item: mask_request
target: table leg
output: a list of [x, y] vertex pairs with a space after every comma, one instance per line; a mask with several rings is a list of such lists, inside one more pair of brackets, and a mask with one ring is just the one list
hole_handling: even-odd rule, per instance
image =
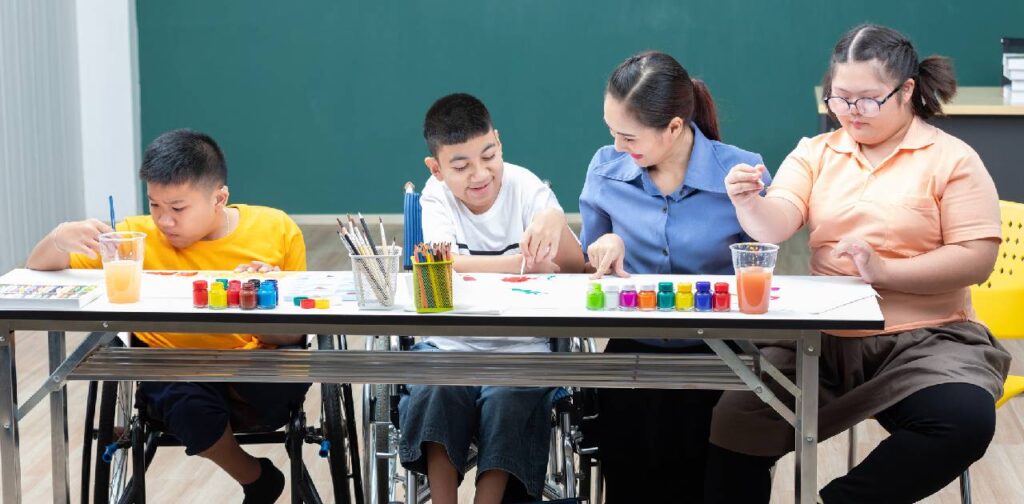
[[820, 344], [821, 340], [820, 333], [816, 331], [802, 331], [800, 337], [796, 354], [796, 365], [797, 381], [802, 392], [796, 401], [796, 409], [797, 423], [795, 429], [795, 487], [797, 503], [812, 504], [817, 500], [817, 469], [819, 366]]
[[19, 504], [21, 497], [21, 475], [19, 445], [19, 433], [17, 415], [17, 390], [15, 348], [15, 334], [6, 323], [0, 323], [0, 428], [0, 458], [2, 468], [3, 503], [8, 504]]
[[[62, 384], [50, 393], [51, 447], [53, 498], [54, 503], [70, 503], [68, 452], [67, 397], [65, 384]], [[65, 333], [61, 331], [49, 331], [48, 338], [49, 368], [52, 374], [63, 363], [66, 357], [66, 346]]]

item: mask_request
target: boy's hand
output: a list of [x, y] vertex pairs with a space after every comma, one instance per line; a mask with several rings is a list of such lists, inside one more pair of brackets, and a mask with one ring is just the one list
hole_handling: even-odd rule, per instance
[[526, 260], [526, 268], [532, 272], [535, 264], [553, 261], [557, 255], [562, 228], [567, 225], [564, 213], [556, 209], [547, 209], [537, 214], [524, 232], [520, 241], [520, 248]]
[[543, 274], [560, 273], [560, 266], [551, 260], [546, 260], [544, 261], [536, 261], [533, 265], [529, 265], [524, 269], [524, 273], [537, 274]]
[[66, 222], [59, 225], [51, 232], [51, 239], [55, 248], [61, 253], [78, 253], [86, 255], [92, 259], [96, 259], [99, 248], [98, 236], [101, 234], [115, 231], [108, 224], [96, 219], [88, 219], [83, 221]]
[[624, 243], [620, 237], [612, 232], [604, 235], [589, 246], [587, 251], [591, 265], [596, 269], [595, 273], [590, 277], [593, 279], [601, 279], [605, 273], [611, 273], [624, 278], [631, 276], [624, 268]]
[[751, 166], [747, 164], [738, 164], [730, 170], [725, 179], [727, 193], [734, 206], [741, 207], [745, 206], [759, 197], [759, 193], [764, 189], [763, 175], [766, 170], [764, 165]]
[[271, 265], [260, 261], [252, 261], [251, 263], [245, 264], [244, 263], [235, 268], [235, 272], [264, 273], [276, 271], [280, 271], [280, 267]]
[[831, 253], [833, 257], [849, 257], [855, 265], [862, 280], [869, 284], [875, 284], [881, 281], [885, 275], [885, 262], [874, 250], [869, 244], [860, 238], [848, 236], [841, 239]]

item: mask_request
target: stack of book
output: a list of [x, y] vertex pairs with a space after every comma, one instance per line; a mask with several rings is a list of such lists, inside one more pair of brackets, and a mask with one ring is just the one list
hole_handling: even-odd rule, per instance
[[1011, 104], [1024, 104], [1024, 38], [1002, 37], [1003, 57], [1003, 85], [1005, 102]]

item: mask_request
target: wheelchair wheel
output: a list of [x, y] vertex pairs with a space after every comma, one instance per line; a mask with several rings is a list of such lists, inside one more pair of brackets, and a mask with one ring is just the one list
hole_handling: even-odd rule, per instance
[[100, 387], [100, 404], [98, 414], [98, 426], [96, 432], [96, 449], [93, 491], [93, 503], [98, 504], [118, 503], [130, 501], [131, 467], [129, 463], [130, 452], [132, 409], [134, 394], [134, 381], [118, 381], [116, 382], [101, 382]]
[[[341, 384], [325, 384], [321, 385], [322, 406], [321, 413], [321, 426], [324, 438], [331, 443], [328, 458], [335, 500], [339, 504], [351, 504], [354, 496], [357, 503], [362, 503], [362, 487], [358, 467], [358, 452], [352, 449], [358, 445], [354, 431], [350, 430], [351, 426], [343, 406], [351, 402], [351, 389]], [[318, 335], [318, 348], [322, 350], [332, 350], [336, 348], [333, 335]]]

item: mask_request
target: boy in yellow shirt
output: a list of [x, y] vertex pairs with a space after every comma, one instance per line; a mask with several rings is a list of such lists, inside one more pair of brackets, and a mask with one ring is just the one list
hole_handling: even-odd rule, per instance
[[[305, 244], [299, 227], [282, 211], [266, 207], [228, 204], [227, 167], [219, 146], [208, 135], [188, 130], [176, 130], [162, 134], [147, 147], [139, 174], [147, 187], [150, 215], [130, 217], [116, 226], [118, 231], [146, 232], [144, 270], [228, 270], [245, 271], [306, 270]], [[284, 489], [284, 476], [267, 458], [257, 459], [245, 452], [233, 437], [231, 404], [245, 403], [247, 411], [259, 412], [258, 424], [276, 429], [287, 422], [290, 409], [302, 403], [309, 384], [225, 383], [172, 383], [146, 382], [139, 385], [152, 416], [183, 442], [187, 455], [199, 455], [213, 461], [243, 486], [246, 504], [275, 502]], [[37, 244], [25, 265], [36, 270], [58, 270], [68, 268], [102, 268], [98, 253], [98, 235], [114, 230], [101, 221], [90, 219], [60, 224]], [[258, 349], [301, 343], [302, 335], [134, 333], [138, 339], [150, 347], [177, 348]]]

